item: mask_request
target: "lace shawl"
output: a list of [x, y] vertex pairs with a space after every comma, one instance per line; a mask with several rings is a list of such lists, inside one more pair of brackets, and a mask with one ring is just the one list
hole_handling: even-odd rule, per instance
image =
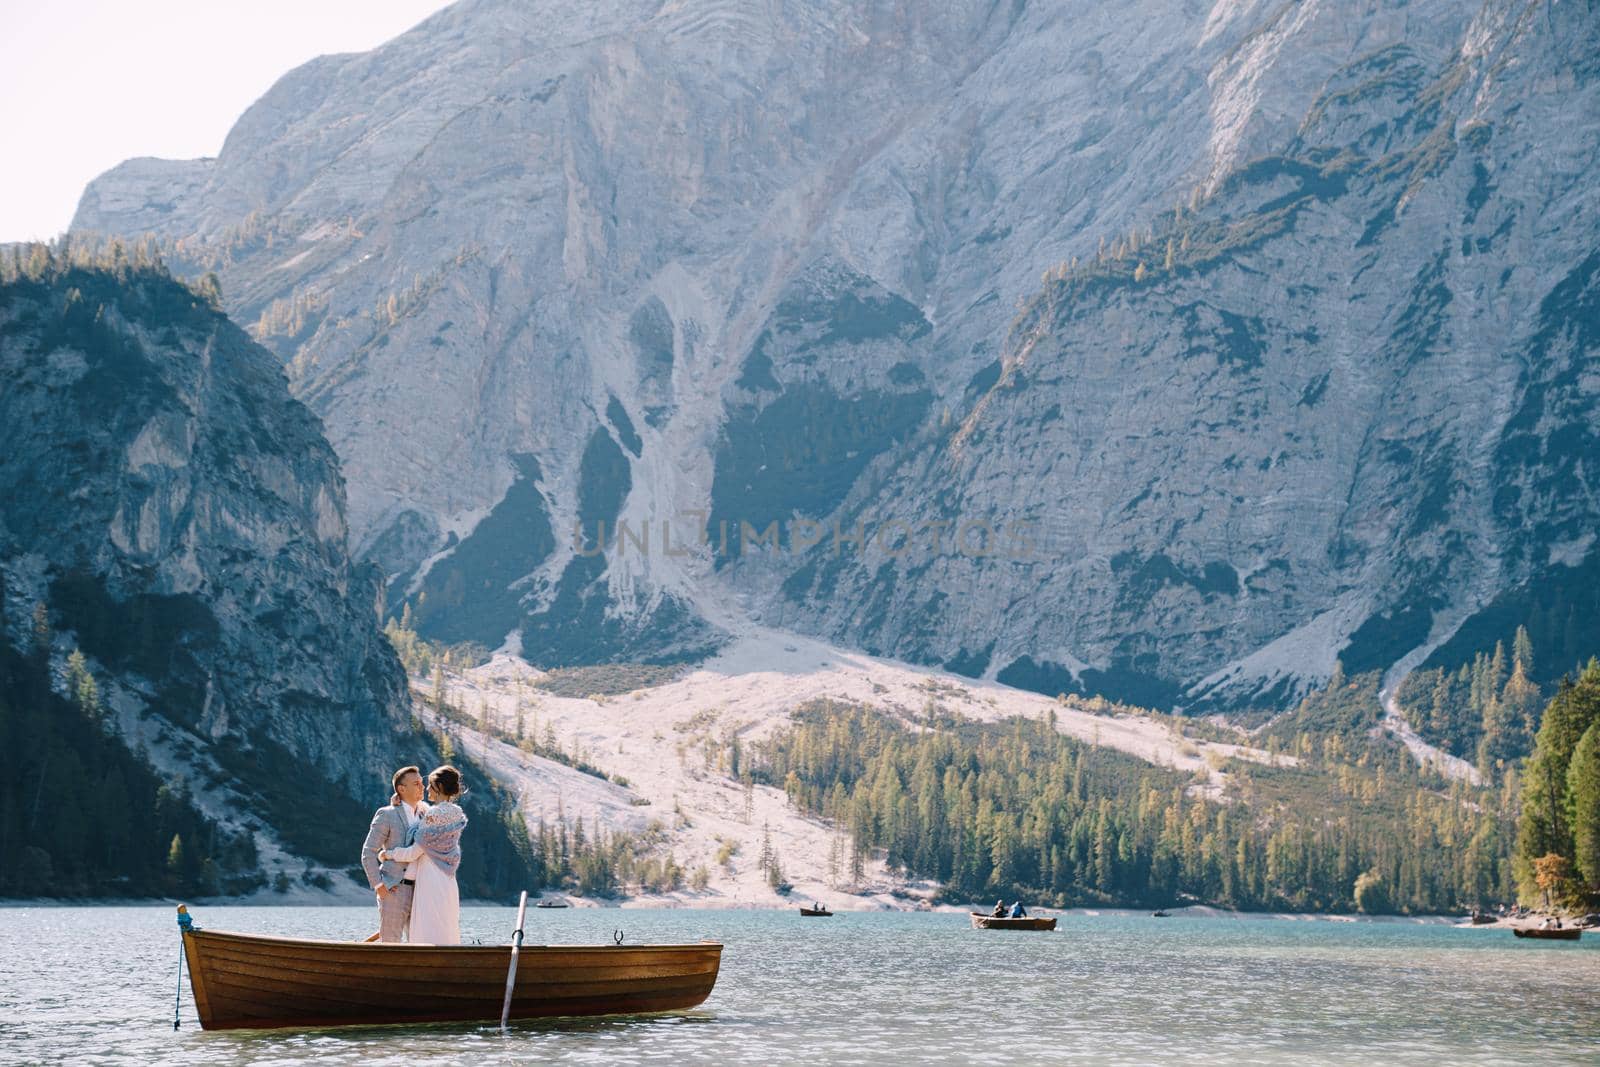
[[447, 802], [434, 805], [423, 815], [417, 830], [416, 844], [449, 874], [453, 877], [461, 860], [460, 838], [467, 823], [466, 816], [460, 807], [454, 803]]

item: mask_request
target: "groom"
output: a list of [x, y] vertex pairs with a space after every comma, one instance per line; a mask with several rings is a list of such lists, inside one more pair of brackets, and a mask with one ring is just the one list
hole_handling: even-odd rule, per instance
[[396, 802], [376, 810], [361, 852], [361, 862], [369, 883], [374, 890], [380, 914], [380, 941], [399, 942], [404, 940], [411, 912], [414, 884], [408, 864], [394, 860], [378, 863], [378, 852], [383, 849], [404, 847], [413, 843], [421, 813], [427, 809], [422, 803], [424, 785], [419, 767], [407, 766], [396, 771], [391, 779]]

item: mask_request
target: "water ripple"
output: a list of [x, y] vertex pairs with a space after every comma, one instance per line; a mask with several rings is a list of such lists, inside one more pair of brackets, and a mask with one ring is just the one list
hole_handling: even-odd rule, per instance
[[[180, 1032], [171, 1028], [178, 937], [168, 908], [0, 908], [0, 1063], [413, 1065], [433, 1058], [483, 1067], [510, 1063], [767, 1065], [772, 1064], [1106, 1064], [1461, 1063], [1466, 1064], [1595, 1063], [1600, 1052], [1600, 937], [1569, 946], [1518, 942], [1507, 931], [1475, 931], [1436, 926], [1069, 915], [1054, 935], [973, 931], [960, 915], [844, 914], [828, 920], [802, 920], [792, 913], [575, 909], [538, 915], [530, 924], [528, 943], [604, 943], [619, 924], [633, 943], [718, 939], [727, 943], [718, 987], [702, 1009], [671, 1015], [522, 1023], [505, 1036], [494, 1026], [458, 1025], [281, 1032], [201, 1032], [185, 981]], [[200, 925], [238, 930], [343, 938], [363, 937], [371, 925], [367, 908], [198, 908]], [[503, 943], [514, 920], [510, 909], [473, 909], [462, 915], [465, 938]]]

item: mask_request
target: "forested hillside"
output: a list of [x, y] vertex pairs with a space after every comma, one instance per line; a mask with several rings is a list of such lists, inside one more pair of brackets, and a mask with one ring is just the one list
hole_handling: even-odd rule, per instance
[[1252, 909], [1445, 911], [1510, 897], [1510, 796], [1424, 775], [1398, 744], [1369, 738], [1376, 702], [1375, 674], [1319, 691], [1274, 730], [1283, 754], [1274, 766], [1227, 760], [1231, 786], [1223, 797], [1206, 796], [1191, 779], [1060, 736], [1049, 722], [1017, 720], [997, 727], [937, 716], [911, 726], [866, 708], [819, 704], [796, 711], [797, 726], [758, 749], [754, 774], [785, 789], [794, 802], [846, 826], [856, 862], [868, 849], [885, 848], [890, 864], [912, 876], [942, 880], [951, 900], [1019, 896], [1061, 905], [1207, 903]]
[[[48, 619], [38, 614], [32, 643], [25, 653], [0, 640], [0, 752], [6, 753], [6, 767], [0, 774], [0, 897], [114, 896], [137, 894], [202, 894], [249, 891], [260, 882], [255, 845], [251, 835], [226, 831], [197, 811], [181, 785], [164, 779], [124, 743], [79, 658], [73, 666], [68, 697], [52, 692], [48, 665], [50, 634]], [[5, 604], [5, 582], [0, 574], [0, 615]]]
[[1396, 693], [1399, 705], [1420, 735], [1451, 754], [1475, 763], [1483, 776], [1498, 778], [1531, 752], [1545, 698], [1535, 680], [1535, 653], [1527, 628], [1517, 626], [1509, 658], [1503, 642], [1496, 642], [1492, 652], [1480, 651], [1454, 671], [1442, 667], [1412, 672]]

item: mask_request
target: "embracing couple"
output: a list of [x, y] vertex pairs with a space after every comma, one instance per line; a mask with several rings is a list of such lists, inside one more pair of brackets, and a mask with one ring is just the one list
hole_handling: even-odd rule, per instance
[[376, 895], [381, 923], [379, 941], [459, 945], [459, 895], [455, 877], [461, 858], [460, 838], [467, 821], [457, 801], [462, 791], [461, 775], [453, 766], [436, 767], [426, 778], [426, 803], [421, 769], [410, 765], [395, 772], [392, 779], [394, 793], [388, 806], [377, 809], [361, 852], [362, 867]]

